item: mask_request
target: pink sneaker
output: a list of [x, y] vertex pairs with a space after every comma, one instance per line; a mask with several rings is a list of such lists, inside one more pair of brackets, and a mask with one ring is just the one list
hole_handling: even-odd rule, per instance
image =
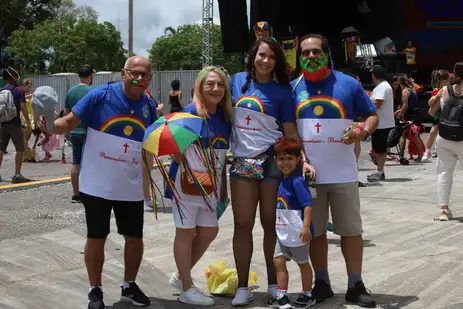
[[423, 160], [430, 160], [432, 156], [432, 153], [430, 151], [426, 151], [423, 156], [422, 159]]

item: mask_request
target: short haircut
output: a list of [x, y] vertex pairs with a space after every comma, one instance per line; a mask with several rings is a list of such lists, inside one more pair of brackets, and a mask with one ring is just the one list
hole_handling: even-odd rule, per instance
[[369, 71], [374, 74], [376, 78], [382, 79], [386, 79], [387, 75], [387, 73], [385, 69], [381, 66], [377, 65], [373, 65], [375, 66]]
[[81, 78], [85, 78], [90, 76], [95, 73], [94, 69], [90, 66], [89, 65], [85, 65], [79, 69], [78, 72], [78, 76]]

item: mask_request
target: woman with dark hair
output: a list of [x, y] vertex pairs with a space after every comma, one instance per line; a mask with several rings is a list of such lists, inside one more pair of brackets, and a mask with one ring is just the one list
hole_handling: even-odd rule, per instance
[[400, 119], [413, 120], [411, 119], [413, 116], [415, 111], [418, 106], [418, 96], [412, 84], [407, 76], [402, 75], [398, 77], [398, 83], [401, 90], [401, 95], [402, 99], [400, 108], [395, 112], [396, 117]]
[[439, 126], [439, 134], [436, 140], [436, 149], [438, 157], [437, 168], [437, 180], [438, 200], [440, 208], [440, 214], [437, 219], [440, 221], [447, 221], [452, 219], [452, 214], [449, 205], [450, 196], [453, 183], [453, 177], [456, 163], [459, 159], [460, 169], [463, 169], [463, 131], [463, 115], [459, 111], [463, 102], [463, 62], [457, 62], [454, 67], [455, 84], [446, 86], [441, 89], [438, 95], [440, 96], [438, 107], [433, 108], [430, 112], [435, 112], [440, 108], [441, 112]]
[[401, 101], [402, 95], [402, 91], [400, 87], [398, 79], [399, 79], [398, 76], [394, 76], [391, 81], [391, 85], [393, 89], [394, 97], [394, 111], [396, 111], [400, 108], [402, 100]]
[[[273, 151], [273, 145], [283, 134], [287, 137], [299, 140], [292, 103], [292, 93], [289, 83], [289, 78], [284, 54], [278, 42], [271, 40], [259, 39], [252, 48], [248, 57], [247, 71], [235, 74], [231, 81], [231, 89], [233, 98], [235, 115], [232, 131], [231, 150], [233, 154], [233, 161], [230, 169], [232, 205], [234, 217], [234, 225], [233, 248], [239, 283], [237, 292], [232, 302], [232, 306], [242, 306], [247, 304], [254, 298], [248, 288], [248, 281], [250, 265], [253, 249], [253, 238], [252, 233], [256, 215], [257, 205], [260, 205], [260, 219], [264, 232], [264, 252], [267, 269], [268, 293], [273, 304], [277, 295], [276, 275], [273, 258], [276, 242], [276, 232], [275, 228], [277, 192], [279, 183], [282, 176], [275, 162]], [[304, 169], [314, 172], [308, 164], [304, 162]]]
[[[401, 91], [402, 103], [400, 107], [394, 114], [398, 119], [403, 119], [407, 121], [412, 121], [413, 123], [408, 136], [409, 141], [415, 146], [411, 148], [416, 149], [416, 154], [418, 154], [418, 158], [416, 158], [415, 162], [421, 162], [424, 152], [425, 148], [423, 143], [419, 135], [419, 129], [421, 126], [416, 123], [419, 120], [417, 118], [419, 114], [419, 99], [417, 94], [412, 84], [407, 76], [403, 75], [398, 77], [398, 81]], [[400, 145], [401, 149], [404, 149], [405, 145], [405, 139], [401, 138]], [[413, 153], [410, 154], [412, 157]]]
[[168, 100], [168, 104], [172, 106], [171, 107], [170, 112], [173, 113], [174, 112], [178, 112], [182, 110], [184, 105], [183, 106], [182, 99], [182, 93], [180, 90], [180, 84], [179, 80], [176, 79], [171, 82], [172, 91], [169, 92]]
[[[443, 69], [439, 70], [433, 70], [431, 77], [431, 84], [433, 88], [432, 92], [431, 97], [428, 102], [429, 107], [432, 109], [433, 106], [440, 101], [442, 94], [440, 91], [443, 87], [450, 85], [450, 73], [446, 70]], [[439, 125], [439, 110], [433, 115], [432, 122], [433, 125], [430, 131], [426, 145], [426, 150], [422, 160], [428, 160], [432, 157], [431, 150], [434, 143], [438, 133]]]

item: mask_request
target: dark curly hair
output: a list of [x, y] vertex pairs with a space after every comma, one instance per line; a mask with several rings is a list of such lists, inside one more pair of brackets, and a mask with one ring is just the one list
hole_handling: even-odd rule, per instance
[[243, 94], [247, 91], [250, 85], [253, 78], [255, 79], [255, 68], [254, 64], [257, 53], [259, 48], [261, 44], [267, 44], [272, 51], [274, 52], [275, 56], [275, 67], [274, 72], [276, 76], [277, 82], [284, 85], [289, 85], [290, 80], [288, 72], [288, 67], [286, 62], [286, 58], [280, 45], [276, 40], [258, 39], [248, 54], [247, 71], [246, 81], [241, 90]]

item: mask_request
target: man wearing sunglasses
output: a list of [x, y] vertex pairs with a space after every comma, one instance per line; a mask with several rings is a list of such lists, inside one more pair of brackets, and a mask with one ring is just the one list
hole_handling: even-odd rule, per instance
[[[110, 231], [110, 221], [111, 211], [114, 211], [119, 234], [125, 236], [125, 269], [124, 280], [121, 286], [121, 300], [139, 306], [150, 306], [150, 300], [140, 289], [135, 282], [142, 258], [144, 245], [142, 240], [143, 234], [144, 212], [143, 175], [147, 175], [142, 157], [142, 142], [146, 128], [156, 120], [156, 110], [154, 102], [144, 93], [152, 78], [152, 66], [146, 57], [136, 56], [128, 59], [121, 72], [123, 81], [98, 87], [92, 90], [73, 107], [70, 113], [54, 122], [53, 134], [65, 134], [82, 123], [87, 126], [87, 135], [83, 151], [79, 183], [80, 197], [85, 209], [87, 226], [87, 240], [85, 248], [85, 258], [90, 286], [88, 309], [105, 309], [101, 278], [104, 260], [104, 243]], [[46, 129], [45, 123], [41, 123], [42, 129]]]

